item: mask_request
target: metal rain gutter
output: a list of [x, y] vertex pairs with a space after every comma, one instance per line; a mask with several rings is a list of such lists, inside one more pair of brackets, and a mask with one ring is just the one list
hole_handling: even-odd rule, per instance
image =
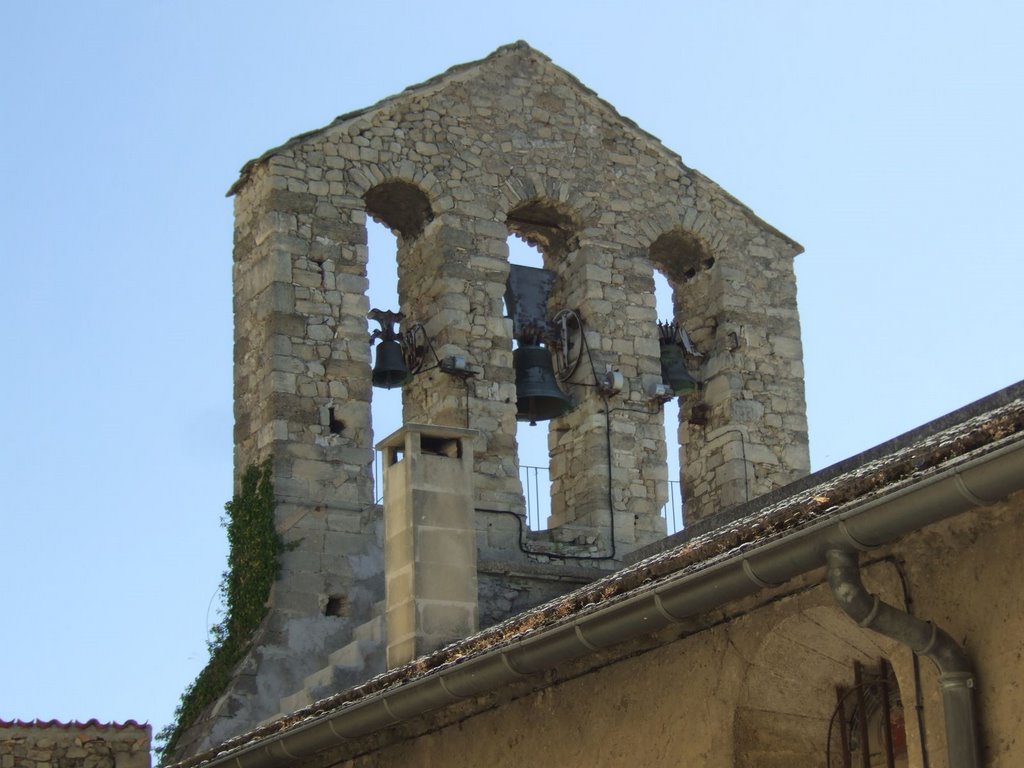
[[288, 730], [265, 737], [209, 760], [204, 767], [268, 768], [283, 760], [304, 758], [345, 741], [361, 737], [444, 706], [494, 690], [536, 672], [692, 618], [724, 604], [787, 581], [823, 565], [829, 550], [867, 550], [890, 543], [920, 528], [977, 507], [992, 504], [1024, 488], [1024, 436], [1018, 436], [1013, 442], [869, 501], [750, 550], [698, 570], [668, 577], [658, 586], [608, 604], [568, 622], [543, 629], [509, 645], [489, 650], [415, 680], [375, 693]]

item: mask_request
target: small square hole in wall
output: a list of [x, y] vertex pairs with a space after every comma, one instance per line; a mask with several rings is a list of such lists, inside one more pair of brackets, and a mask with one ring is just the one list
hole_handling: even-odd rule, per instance
[[349, 605], [347, 597], [343, 595], [332, 595], [328, 597], [324, 611], [325, 616], [331, 616], [340, 617], [348, 615]]
[[335, 407], [329, 407], [329, 430], [331, 434], [337, 435], [341, 434], [345, 426], [344, 422], [336, 416]]

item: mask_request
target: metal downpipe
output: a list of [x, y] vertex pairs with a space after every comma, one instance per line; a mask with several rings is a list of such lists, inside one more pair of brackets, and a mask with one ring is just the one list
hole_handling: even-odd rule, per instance
[[978, 731], [974, 700], [975, 681], [972, 667], [965, 653], [947, 633], [930, 622], [919, 619], [886, 603], [866, 590], [861, 579], [857, 552], [831, 549], [826, 553], [829, 585], [838, 606], [861, 626], [884, 635], [910, 647], [917, 654], [929, 658], [938, 668], [944, 708], [948, 760], [951, 768], [980, 768], [980, 753], [977, 735]]

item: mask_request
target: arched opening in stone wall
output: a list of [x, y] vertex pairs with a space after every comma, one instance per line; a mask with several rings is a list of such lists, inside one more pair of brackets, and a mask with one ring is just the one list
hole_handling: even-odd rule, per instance
[[[368, 216], [366, 225], [368, 255], [367, 260], [368, 296], [371, 309], [407, 311], [400, 279], [402, 252], [421, 234], [432, 216], [429, 200], [418, 187], [403, 181], [388, 181], [374, 187], [365, 194], [366, 209]], [[401, 427], [404, 422], [403, 391], [400, 387], [389, 389], [372, 387], [370, 394], [370, 418], [374, 444]], [[375, 501], [380, 501], [383, 491], [381, 462], [377, 456], [374, 465]], [[376, 344], [371, 344], [370, 369], [376, 364]], [[371, 330], [376, 330], [378, 324], [370, 322]]]
[[[578, 247], [576, 232], [578, 227], [572, 215], [556, 203], [546, 200], [534, 200], [519, 206], [509, 213], [506, 224], [510, 234], [507, 240], [510, 264], [551, 270], [556, 273], [555, 286], [547, 305], [547, 320], [551, 319], [562, 307], [559, 302], [565, 290], [559, 290], [558, 264], [570, 252]], [[553, 491], [551, 466], [552, 451], [556, 449], [551, 440], [551, 421], [532, 423], [518, 422], [516, 436], [517, 462], [526, 502], [527, 522], [531, 530], [545, 529], [552, 525]], [[513, 351], [519, 343], [513, 337]], [[506, 316], [510, 311], [506, 305]]]
[[[368, 272], [368, 295], [370, 307], [388, 310], [398, 310], [397, 239], [388, 227], [369, 218], [367, 222]], [[403, 406], [401, 388], [388, 389], [370, 388], [370, 418], [374, 444], [401, 427]], [[375, 456], [374, 467], [374, 486], [375, 502], [381, 503], [383, 491], [381, 456]], [[376, 347], [371, 345], [371, 369], [376, 361]], [[377, 326], [371, 322], [371, 331]]]
[[[675, 321], [700, 353], [695, 334], [706, 332], [706, 319], [698, 315], [696, 308], [707, 303], [707, 297], [688, 290], [692, 281], [712, 268], [716, 261], [705, 242], [695, 234], [681, 229], [674, 229], [659, 236], [650, 246], [649, 257], [655, 271], [658, 321]], [[664, 405], [666, 444], [669, 463], [669, 500], [671, 504], [673, 491], [677, 491], [680, 504], [679, 509], [665, 515], [669, 533], [679, 530], [690, 517], [683, 508], [692, 482], [687, 446], [688, 423], [697, 423], [702, 416], [698, 413], [700, 392], [672, 399]], [[683, 360], [689, 373], [703, 386], [699, 356], [684, 354]], [[679, 481], [678, 486], [672, 485], [672, 481]], [[700, 338], [706, 344], [708, 339]]]
[[[782, 620], [768, 632], [750, 658], [733, 723], [734, 763], [738, 768], [778, 765], [839, 768], [844, 765], [862, 765], [860, 751], [867, 745], [870, 765], [886, 765], [881, 756], [884, 746], [881, 722], [884, 705], [891, 705], [887, 722], [897, 766], [907, 766], [907, 742], [900, 687], [889, 666], [890, 655], [899, 648], [893, 641], [860, 628], [836, 608], [824, 605], [811, 607]], [[859, 762], [844, 762], [844, 753]], [[886, 687], [877, 684], [884, 674]]]
[[659, 236], [650, 246], [650, 257], [653, 264], [664, 273], [669, 282], [674, 285], [679, 285], [691, 280], [700, 272], [711, 268], [715, 264], [715, 260], [708, 247], [700, 237], [686, 230], [675, 229]]
[[850, 675], [845, 682], [837, 687], [837, 702], [828, 725], [826, 757], [826, 768], [837, 766], [869, 765], [873, 768], [909, 768], [906, 712], [892, 666], [884, 659], [879, 659], [876, 664], [864, 664], [856, 660]]
[[433, 217], [429, 200], [422, 190], [409, 182], [394, 180], [381, 183], [368, 191], [365, 196], [366, 210], [375, 219], [385, 224], [405, 240], [410, 241], [418, 237]]
[[[527, 522], [530, 530], [540, 530], [548, 527], [551, 505], [550, 492], [551, 488], [548, 449], [549, 422], [543, 421], [532, 425], [517, 421], [516, 439], [517, 453], [517, 464], [526, 504]], [[536, 247], [529, 244], [519, 236], [510, 234], [507, 240], [510, 264], [538, 268], [544, 268], [543, 253]], [[514, 337], [512, 343], [513, 351], [517, 348], [518, 342]], [[504, 312], [509, 315], [507, 305]]]
[[[682, 452], [679, 437], [680, 400], [677, 396], [663, 403], [663, 411], [667, 465], [667, 495], [662, 514], [666, 521], [666, 531], [670, 535], [683, 529], [683, 501], [681, 474]], [[670, 321], [677, 318], [676, 306], [673, 290], [667, 279], [659, 270], [655, 269], [654, 274], [656, 309], [659, 321]]]

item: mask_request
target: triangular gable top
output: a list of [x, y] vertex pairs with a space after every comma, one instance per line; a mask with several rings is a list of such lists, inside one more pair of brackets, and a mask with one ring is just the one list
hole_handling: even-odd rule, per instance
[[657, 137], [643, 130], [632, 120], [623, 116], [608, 102], [566, 70], [554, 64], [548, 56], [532, 47], [526, 41], [520, 40], [513, 43], [501, 46], [484, 58], [455, 65], [445, 71], [422, 82], [408, 86], [397, 94], [392, 94], [369, 106], [342, 114], [323, 127], [299, 134], [245, 163], [240, 171], [240, 178], [228, 189], [227, 196], [235, 195], [247, 181], [252, 169], [270, 157], [288, 148], [324, 134], [347, 123], [393, 104], [412, 95], [422, 96], [441, 89], [457, 79], [470, 77], [490, 63], [510, 55], [535, 58], [562, 75], [582, 94], [587, 96], [607, 110], [626, 127], [643, 135], [688, 171], [680, 156], [664, 146]]
[[624, 116], [611, 104], [569, 72], [553, 63], [550, 57], [534, 48], [524, 41], [520, 40], [500, 47], [482, 59], [455, 65], [443, 72], [420, 83], [412, 85], [369, 106], [342, 114], [326, 125], [297, 135], [244, 164], [237, 179], [226, 192], [228, 197], [234, 196], [246, 185], [254, 169], [275, 155], [336, 130], [414, 96], [421, 97], [436, 93], [456, 82], [478, 76], [490, 66], [506, 57], [513, 56], [529, 59], [553, 72], [582, 97], [625, 131], [633, 134], [663, 158], [664, 162], [678, 168], [697, 184], [710, 188], [713, 192], [738, 209], [757, 226], [788, 243], [795, 253], [801, 253], [804, 247], [759, 217], [747, 206], [699, 171], [686, 166], [680, 155], [667, 147], [655, 136], [639, 127], [633, 120]]

